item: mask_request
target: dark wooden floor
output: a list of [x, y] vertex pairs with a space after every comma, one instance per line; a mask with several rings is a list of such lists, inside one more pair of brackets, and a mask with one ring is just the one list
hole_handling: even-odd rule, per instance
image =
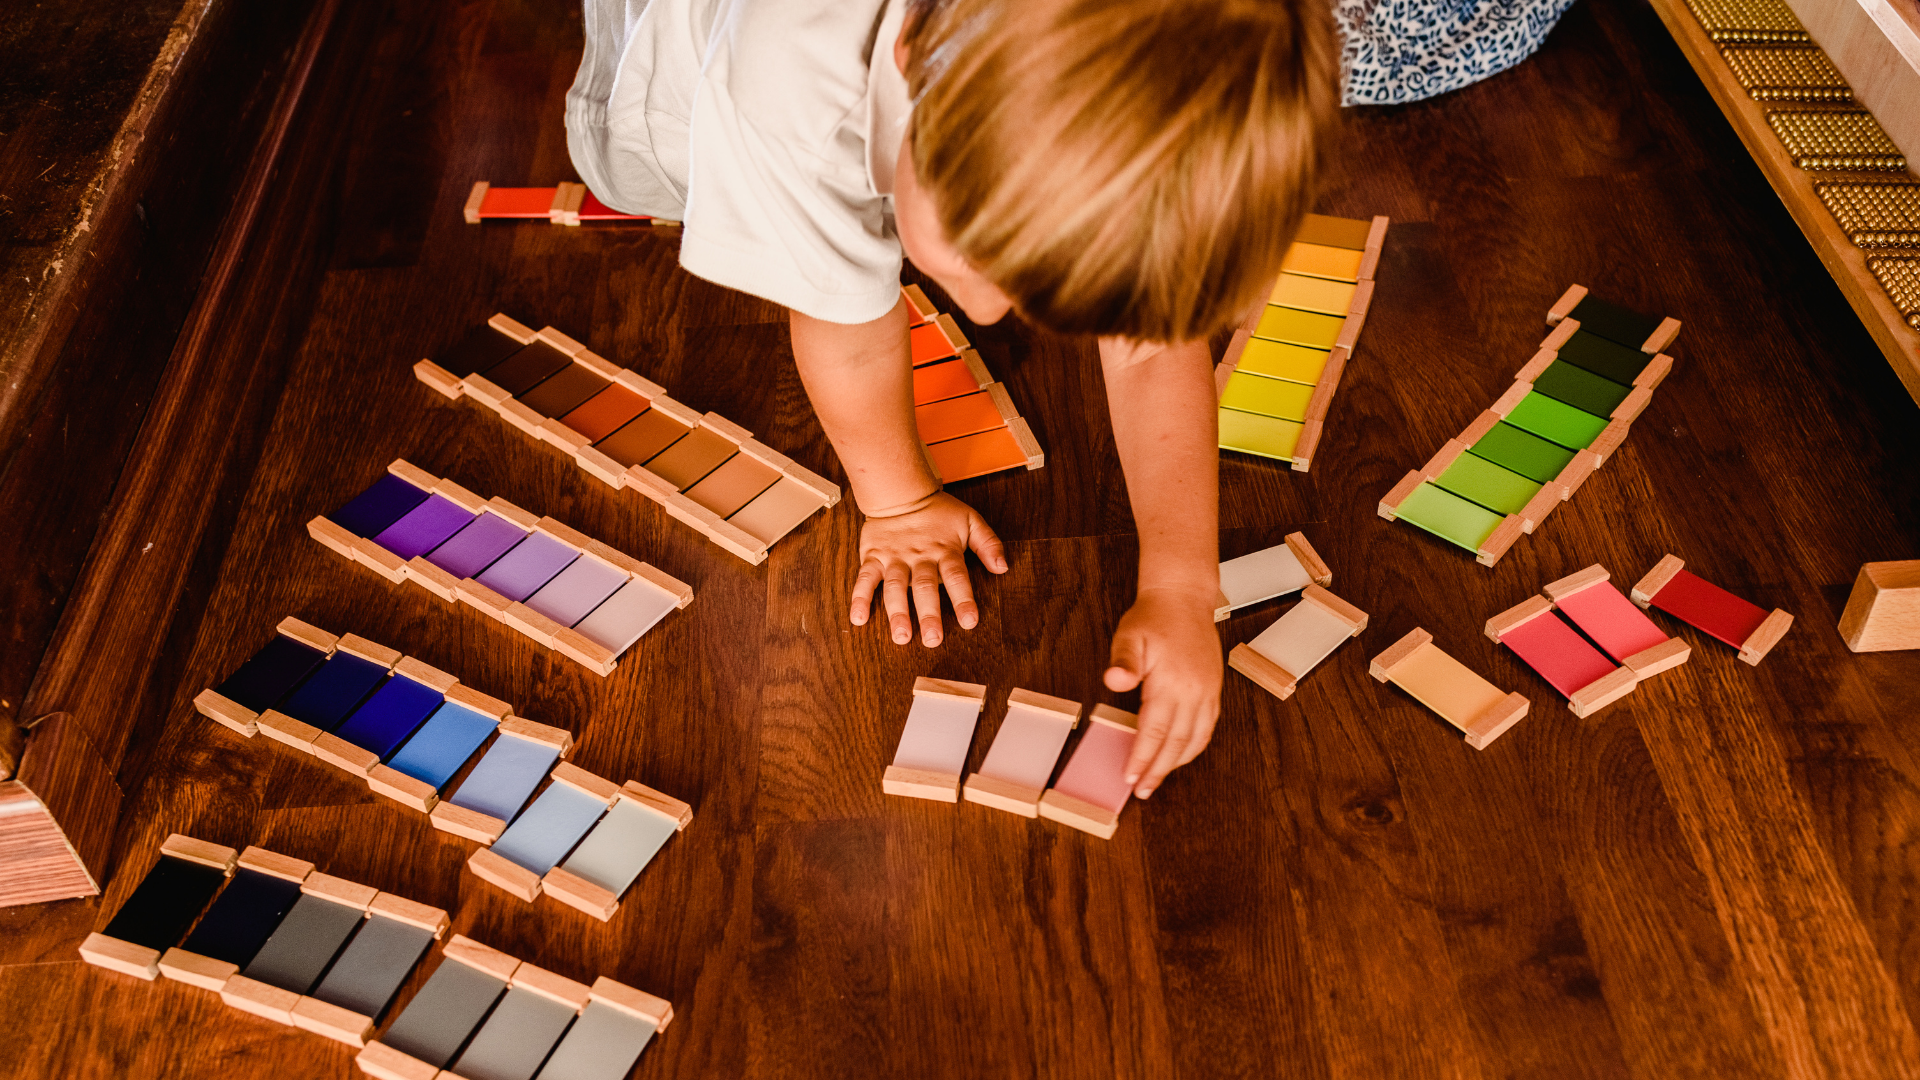
[[[342, 7], [255, 213], [223, 238], [22, 715], [70, 711], [118, 768], [126, 803], [105, 898], [0, 911], [0, 1013], [15, 1036], [0, 1058], [4, 1077], [351, 1075], [346, 1048], [247, 1017], [180, 983], [143, 984], [81, 965], [74, 948], [117, 907], [167, 832], [269, 847], [453, 911], [455, 929], [579, 979], [606, 973], [672, 999], [679, 1019], [639, 1065], [638, 1077], [1912, 1077], [1920, 1069], [1920, 655], [1850, 655], [1833, 627], [1860, 562], [1920, 555], [1920, 425], [1910, 402], [1650, 11], [1634, 0], [1586, 0], [1521, 68], [1434, 103], [1351, 114], [1320, 208], [1393, 218], [1372, 314], [1310, 476], [1230, 454], [1222, 463], [1222, 554], [1239, 555], [1303, 528], [1373, 624], [1280, 703], [1230, 673], [1215, 744], [1105, 841], [984, 809], [883, 798], [878, 787], [917, 674], [1096, 700], [1107, 638], [1129, 599], [1134, 543], [1092, 347], [1013, 325], [969, 331], [1048, 449], [1048, 467], [960, 486], [1010, 542], [1011, 573], [983, 584], [984, 622], [933, 653], [844, 623], [858, 522], [849, 503], [810, 522], [753, 569], [472, 406], [448, 402], [414, 381], [408, 366], [495, 309], [563, 329], [830, 476], [841, 476], [793, 374], [781, 312], [679, 273], [672, 237], [647, 231], [461, 225], [458, 210], [471, 181], [549, 183], [569, 175], [559, 108], [579, 53], [578, 14], [522, 1], [394, 0]], [[697, 813], [606, 926], [551, 903], [528, 908], [461, 872], [469, 847], [316, 764], [212, 725], [189, 705], [290, 615], [401, 648], [580, 737], [579, 764], [690, 799]], [[601, 680], [478, 615], [346, 564], [306, 537], [304, 520], [344, 501], [394, 456], [565, 521], [692, 582], [697, 596]], [[1374, 511], [1380, 495], [1495, 398], [1543, 334], [1542, 313], [1569, 283], [1686, 322], [1673, 375], [1610, 465], [1493, 570]], [[1733, 591], [1799, 619], [1759, 669], [1687, 629], [1695, 659], [1585, 721], [1479, 630], [1487, 616], [1594, 560], [1628, 583], [1669, 550]], [[1401, 693], [1367, 678], [1366, 659], [1418, 624], [1467, 664], [1533, 699], [1533, 714], [1483, 754]], [[1280, 609], [1270, 604], [1223, 625], [1225, 645], [1249, 639]]]

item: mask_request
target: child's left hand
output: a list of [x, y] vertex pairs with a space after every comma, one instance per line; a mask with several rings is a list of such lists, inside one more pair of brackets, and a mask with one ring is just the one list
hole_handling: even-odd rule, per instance
[[1218, 717], [1223, 668], [1220, 641], [1213, 620], [1213, 605], [1204, 591], [1169, 588], [1143, 588], [1119, 624], [1112, 643], [1111, 664], [1104, 677], [1107, 688], [1121, 693], [1139, 686], [1142, 691], [1138, 733], [1125, 774], [1139, 798], [1148, 798], [1171, 770], [1192, 760], [1207, 746]]

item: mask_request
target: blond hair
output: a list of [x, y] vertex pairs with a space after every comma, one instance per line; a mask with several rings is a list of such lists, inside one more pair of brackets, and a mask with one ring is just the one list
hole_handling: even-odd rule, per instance
[[1283, 253], [1311, 200], [1318, 144], [1337, 110], [1337, 68], [1327, 0], [919, 0], [909, 14], [907, 79], [915, 104], [911, 125], [913, 163], [951, 241], [972, 267], [1008, 294], [1023, 317], [1059, 332], [1117, 335], [1148, 341], [1190, 341], [1231, 325], [1252, 307], [1278, 273]]

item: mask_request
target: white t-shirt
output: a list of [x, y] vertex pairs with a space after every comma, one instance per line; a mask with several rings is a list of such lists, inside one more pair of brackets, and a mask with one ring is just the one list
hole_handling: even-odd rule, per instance
[[854, 323], [877, 319], [897, 304], [902, 253], [890, 216], [893, 172], [910, 107], [905, 82], [893, 58], [905, 0], [584, 0], [586, 47], [577, 78], [568, 95], [566, 117], [571, 160], [591, 191], [613, 209], [684, 221], [681, 265], [701, 278], [762, 297], [826, 321]]

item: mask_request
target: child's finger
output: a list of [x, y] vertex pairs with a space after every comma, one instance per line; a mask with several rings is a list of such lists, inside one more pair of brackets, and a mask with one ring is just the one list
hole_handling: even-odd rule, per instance
[[1002, 541], [981, 516], [973, 511], [970, 516], [968, 545], [989, 571], [997, 574], [1006, 572], [1008, 568]]
[[939, 588], [940, 580], [933, 564], [922, 563], [915, 566], [912, 579], [912, 598], [918, 616], [923, 644], [929, 648], [939, 646], [942, 636], [942, 626]]
[[1218, 700], [1212, 700], [1202, 704], [1195, 713], [1195, 720], [1192, 732], [1178, 762], [1179, 767], [1191, 762], [1208, 746], [1218, 718]]
[[911, 638], [911, 621], [909, 609], [909, 590], [905, 566], [894, 565], [887, 568], [884, 575], [883, 594], [885, 607], [888, 614], [892, 640], [897, 644], [906, 644]]
[[1138, 788], [1143, 785], [1146, 774], [1168, 736], [1174, 719], [1173, 711], [1164, 703], [1145, 701], [1141, 708], [1135, 741], [1123, 775], [1128, 783]]
[[949, 555], [941, 559], [939, 568], [942, 581], [954, 606], [957, 621], [964, 629], [970, 629], [978, 625], [978, 606], [973, 597], [969, 574], [963, 557], [956, 557]]
[[874, 590], [880, 584], [882, 569], [879, 561], [870, 559], [861, 566], [853, 586], [850, 609], [850, 620], [854, 626], [862, 626], [866, 624], [871, 611]]
[[1110, 655], [1110, 666], [1104, 674], [1103, 680], [1108, 689], [1122, 693], [1133, 690], [1141, 683], [1144, 670], [1144, 661], [1140, 643], [1132, 634], [1123, 632], [1115, 637], [1112, 643]]
[[1148, 798], [1181, 760], [1181, 756], [1190, 740], [1193, 719], [1190, 707], [1182, 705], [1174, 709], [1174, 718], [1170, 724], [1167, 736], [1162, 743], [1136, 789], [1139, 798]]

